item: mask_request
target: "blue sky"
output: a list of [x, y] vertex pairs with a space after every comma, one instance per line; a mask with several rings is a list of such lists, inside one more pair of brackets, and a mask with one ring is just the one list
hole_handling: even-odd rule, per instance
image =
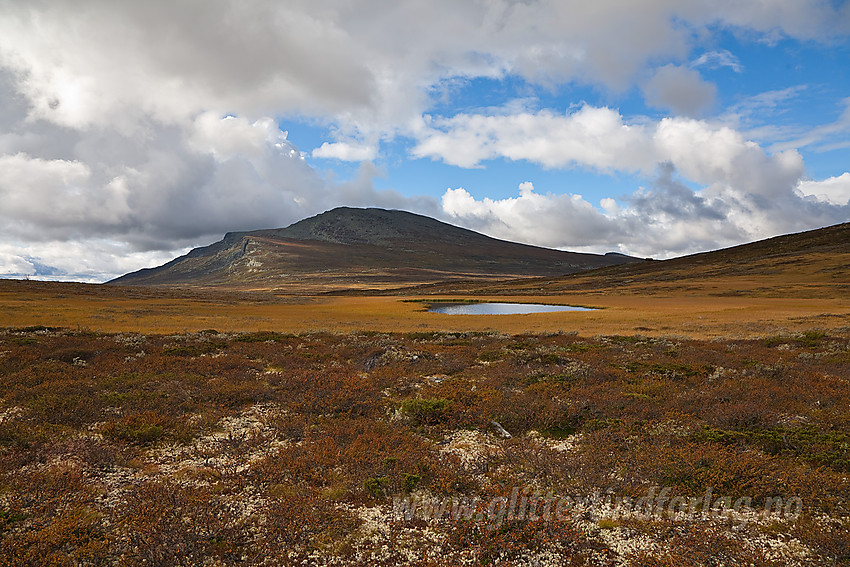
[[101, 281], [138, 268], [160, 264], [194, 246], [210, 243], [227, 231], [283, 226], [340, 205], [406, 209], [506, 239], [571, 250], [671, 257], [850, 220], [850, 4], [820, 0], [659, 0], [582, 2], [575, 0], [393, 2], [309, 0], [239, 2], [228, 0], [102, 4], [83, 0], [72, 3], [5, 2], [0, 24], [0, 276]]
[[[774, 42], [747, 35], [721, 32], [704, 46], [694, 48], [689, 63], [706, 80], [716, 85], [716, 100], [700, 117], [731, 123], [750, 133], [750, 138], [768, 148], [775, 144], [791, 143], [816, 127], [835, 123], [850, 103], [850, 44], [844, 39], [832, 39], [824, 43], [786, 39]], [[618, 171], [603, 172], [578, 166], [566, 170], [545, 168], [523, 161], [513, 161], [503, 158], [487, 161], [478, 168], [460, 168], [427, 158], [410, 159], [411, 138], [400, 137], [382, 145], [375, 163], [385, 173], [376, 183], [377, 187], [412, 191], [439, 197], [446, 188], [461, 186], [477, 197], [505, 198], [515, 195], [520, 182], [534, 179], [552, 191], [577, 191], [594, 201], [619, 194], [628, 195], [641, 183], [641, 177]], [[587, 104], [615, 108], [623, 115], [659, 120], [674, 113], [649, 105], [637, 85], [618, 91], [594, 85], [569, 83], [542, 87], [510, 75], [499, 79], [479, 78], [456, 82], [446, 100], [436, 100], [426, 111], [435, 116], [450, 117], [458, 113], [484, 112], [512, 101], [526, 99], [535, 107], [565, 111], [577, 105]], [[824, 148], [829, 141], [850, 143], [850, 136], [846, 129], [813, 146], [796, 146], [805, 159], [807, 174], [814, 179], [839, 176], [850, 168], [850, 147]], [[294, 115], [281, 119], [280, 126], [290, 132], [289, 139], [308, 153], [334, 137], [334, 129]], [[307, 158], [315, 168], [332, 170], [340, 179], [356, 175], [356, 164], [335, 159]], [[717, 54], [725, 60], [696, 63], [705, 54]], [[769, 93], [776, 93], [769, 101], [758, 101]], [[777, 129], [776, 133], [760, 132], [764, 128]], [[737, 123], [731, 115], [742, 114]]]

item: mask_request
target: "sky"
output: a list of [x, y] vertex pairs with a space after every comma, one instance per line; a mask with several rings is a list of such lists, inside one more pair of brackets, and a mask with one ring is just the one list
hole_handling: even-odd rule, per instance
[[167, 1], [77, 0], [70, 2], [0, 0], [0, 277], [101, 282], [137, 269], [161, 264], [193, 247], [217, 241], [228, 231], [281, 227], [338, 206], [373, 206], [418, 212], [499, 238], [567, 250], [667, 258], [850, 221], [850, 2], [823, 0], [392, 0], [197, 0]]

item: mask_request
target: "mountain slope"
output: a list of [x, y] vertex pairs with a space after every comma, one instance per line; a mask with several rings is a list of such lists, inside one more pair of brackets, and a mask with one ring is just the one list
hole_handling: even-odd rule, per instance
[[120, 285], [221, 286], [258, 289], [342, 289], [356, 287], [395, 287], [406, 284], [444, 281], [457, 278], [497, 278], [562, 275], [589, 269], [639, 261], [619, 254], [600, 255], [565, 252], [499, 240], [427, 217], [403, 211], [341, 207], [298, 222], [286, 228], [229, 233], [219, 242], [194, 250], [160, 267], [136, 271], [107, 283]]
[[850, 297], [850, 222], [814, 230], [779, 236], [743, 245], [661, 261], [644, 262], [620, 265], [573, 275], [468, 285], [431, 286], [416, 291], [426, 293], [547, 294], [569, 293], [678, 295], [685, 293], [725, 296], [736, 295], [788, 297]]

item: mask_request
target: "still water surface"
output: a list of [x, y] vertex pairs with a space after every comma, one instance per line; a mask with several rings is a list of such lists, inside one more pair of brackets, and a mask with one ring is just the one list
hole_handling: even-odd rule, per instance
[[513, 303], [471, 303], [467, 304], [445, 303], [436, 303], [429, 307], [429, 312], [454, 315], [497, 315], [520, 314], [572, 311], [589, 311], [593, 309], [581, 307], [558, 305]]

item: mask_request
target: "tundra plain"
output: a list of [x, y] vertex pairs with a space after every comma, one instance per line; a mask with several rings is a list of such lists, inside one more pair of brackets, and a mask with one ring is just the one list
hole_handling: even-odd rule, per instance
[[[592, 565], [596, 566], [843, 565], [850, 563], [850, 334], [846, 242], [829, 237], [820, 246], [806, 244], [743, 260], [740, 252], [606, 268], [565, 277], [414, 284], [398, 289], [355, 289], [338, 285], [301, 295], [276, 290], [93, 285], [0, 280], [0, 565]], [[448, 316], [426, 312], [428, 301], [486, 299], [583, 305], [597, 311], [503, 316]], [[652, 495], [653, 509], [636, 509]]]

